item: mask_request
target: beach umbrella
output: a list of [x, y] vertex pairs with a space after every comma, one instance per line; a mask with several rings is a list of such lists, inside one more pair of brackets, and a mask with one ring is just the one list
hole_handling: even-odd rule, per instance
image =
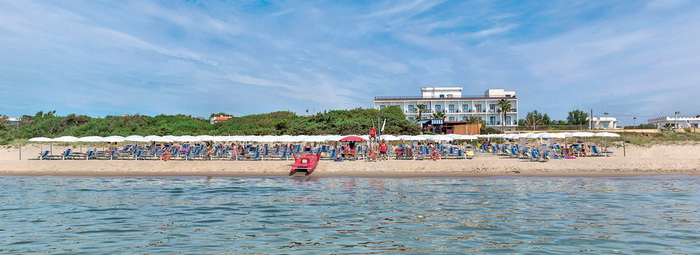
[[72, 136], [61, 136], [63, 137], [56, 138], [52, 141], [57, 142], [77, 142], [77, 141], [79, 138]]
[[453, 137], [455, 138], [453, 139], [458, 140], [474, 140], [479, 138], [473, 135], [457, 135]]
[[430, 139], [437, 142], [450, 142], [454, 140], [454, 138], [449, 136], [442, 135], [440, 136], [435, 136]]
[[347, 136], [342, 138], [338, 141], [345, 142], [362, 142], [367, 140], [363, 138], [358, 136]]
[[168, 141], [169, 142], [175, 141], [175, 139], [176, 139], [180, 136], [167, 135], [162, 137], [164, 138], [163, 139]]
[[47, 142], [52, 142], [55, 140], [50, 138], [44, 137], [35, 137], [28, 140], [30, 142], [36, 142], [40, 143]]
[[606, 132], [601, 132], [603, 133], [598, 133], [594, 134], [594, 137], [620, 137], [620, 135], [618, 134]]
[[214, 139], [214, 137], [209, 135], [200, 135], [196, 137], [200, 139], [200, 141], [213, 141]]
[[[43, 153], [43, 143], [46, 142], [53, 142], [53, 139], [45, 137], [35, 137], [28, 140], [30, 142], [35, 142], [40, 143], [40, 149]], [[50, 153], [52, 153], [52, 150], [50, 150]], [[51, 147], [52, 149], [52, 146]]]
[[620, 135], [618, 134], [606, 132], [601, 132], [603, 133], [597, 133], [593, 135], [596, 137], [603, 137], [604, 139], [604, 145], [606, 148], [607, 151], [607, 138], [610, 137], [620, 137]]
[[381, 135], [380, 139], [388, 141], [395, 141], [400, 140], [402, 139], [398, 137], [393, 135]]
[[149, 140], [142, 136], [138, 135], [131, 135], [133, 136], [128, 136], [124, 138], [125, 141], [138, 142], [149, 142]]
[[151, 135], [144, 137], [145, 138], [149, 141], [155, 141], [155, 139], [159, 139], [163, 137], [155, 135], [154, 135]]
[[116, 143], [120, 142], [124, 142], [125, 140], [125, 138], [120, 136], [110, 136], [102, 139], [102, 142]]
[[178, 137], [173, 141], [180, 142], [197, 142], [201, 140], [197, 137], [192, 136], [188, 135], [185, 135]]
[[418, 136], [407, 136], [409, 137], [405, 137], [404, 140], [413, 141], [423, 141], [427, 140], [426, 138]]
[[304, 142], [325, 142], [326, 140], [326, 138], [322, 136], [309, 136], [304, 139]]
[[103, 141], [103, 137], [97, 136], [86, 136], [88, 137], [84, 137], [78, 138], [77, 142], [101, 142]]

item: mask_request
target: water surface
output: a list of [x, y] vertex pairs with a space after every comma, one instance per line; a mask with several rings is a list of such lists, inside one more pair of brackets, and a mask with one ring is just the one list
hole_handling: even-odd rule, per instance
[[700, 252], [700, 179], [691, 175], [641, 178], [431, 178], [382, 179], [360, 178], [130, 178], [12, 177], [0, 177], [0, 254], [50, 253], [91, 254], [136, 253], [162, 254], [277, 253], [301, 254], [336, 253], [382, 253], [395, 252], [420, 254], [473, 252], [482, 253], [528, 253], [535, 254], [580, 252], [595, 253], [662, 253], [690, 254]]

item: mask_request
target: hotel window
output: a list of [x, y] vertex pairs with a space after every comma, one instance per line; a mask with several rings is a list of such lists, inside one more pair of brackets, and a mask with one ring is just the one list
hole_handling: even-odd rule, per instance
[[413, 113], [415, 111], [414, 106], [415, 105], [408, 105], [408, 113]]
[[386, 106], [384, 105], [380, 105], [380, 109], [384, 109]]
[[467, 121], [467, 117], [465, 116], [463, 116], [462, 119], [462, 121]]
[[497, 119], [493, 116], [492, 115], [489, 119], [489, 125], [495, 125], [495, 120]]
[[444, 94], [440, 94], [439, 97], [440, 98], [445, 98], [445, 95]]
[[490, 111], [495, 111], [495, 106], [497, 105], [493, 104], [490, 104], [489, 107]]
[[512, 125], [510, 124], [511, 122], [511, 116], [507, 116], [506, 119], [506, 124], [508, 125]]
[[449, 121], [454, 121], [455, 120], [454, 117], [449, 117]]
[[476, 111], [478, 112], [482, 112], [482, 105], [481, 104], [477, 104], [476, 107]]
[[455, 111], [455, 106], [454, 104], [450, 104], [449, 107], [449, 111], [450, 113], [454, 113]]
[[413, 120], [416, 118], [412, 117], [407, 118], [411, 121], [415, 121]]
[[442, 111], [441, 110], [441, 105], [436, 105], [435, 107], [435, 111], [438, 112]]
[[468, 104], [463, 104], [462, 107], [462, 112], [466, 112], [464, 113], [468, 112], [469, 109]]

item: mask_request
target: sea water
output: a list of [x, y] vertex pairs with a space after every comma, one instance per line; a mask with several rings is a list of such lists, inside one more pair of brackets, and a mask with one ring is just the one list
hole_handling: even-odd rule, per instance
[[479, 253], [635, 253], [696, 254], [700, 253], [700, 179], [695, 175], [633, 178], [423, 178], [383, 179], [361, 178], [109, 178], [23, 177], [0, 177], [0, 254], [52, 253], [83, 254], [167, 254], [274, 253], [297, 254], [360, 253], [385, 253], [392, 252], [421, 254], [474, 252]]

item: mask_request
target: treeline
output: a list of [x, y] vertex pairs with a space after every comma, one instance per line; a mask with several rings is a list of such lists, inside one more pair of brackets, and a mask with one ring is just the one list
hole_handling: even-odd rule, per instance
[[587, 119], [590, 115], [584, 111], [576, 109], [578, 110], [569, 111], [566, 120], [553, 120], [546, 114], [541, 113], [536, 110], [527, 113], [526, 118], [518, 120], [518, 127], [524, 127], [530, 129], [536, 130], [540, 128], [546, 127], [553, 128], [553, 126], [561, 126], [566, 129], [568, 129], [572, 126], [588, 126], [589, 121]]
[[94, 118], [89, 116], [72, 114], [65, 116], [58, 116], [55, 111], [39, 112], [32, 116], [28, 115], [23, 116], [16, 127], [8, 127], [6, 115], [0, 119], [5, 124], [0, 127], [0, 145], [5, 145], [16, 139], [27, 139], [33, 137], [57, 137], [66, 135], [79, 137], [88, 136], [107, 136], [118, 135], [122, 136], [137, 135], [252, 135], [312, 135], [333, 134], [342, 135], [367, 133], [373, 124], [371, 117], [386, 117], [386, 127], [384, 133], [391, 134], [404, 134], [415, 135], [419, 133], [420, 127], [411, 123], [398, 107], [387, 107], [381, 110], [360, 108], [349, 110], [337, 110], [325, 111], [309, 117], [300, 117], [291, 112], [283, 111], [237, 117], [233, 117], [227, 121], [211, 125], [209, 119], [187, 115], [159, 115], [154, 117], [141, 115], [109, 116], [102, 118]]

